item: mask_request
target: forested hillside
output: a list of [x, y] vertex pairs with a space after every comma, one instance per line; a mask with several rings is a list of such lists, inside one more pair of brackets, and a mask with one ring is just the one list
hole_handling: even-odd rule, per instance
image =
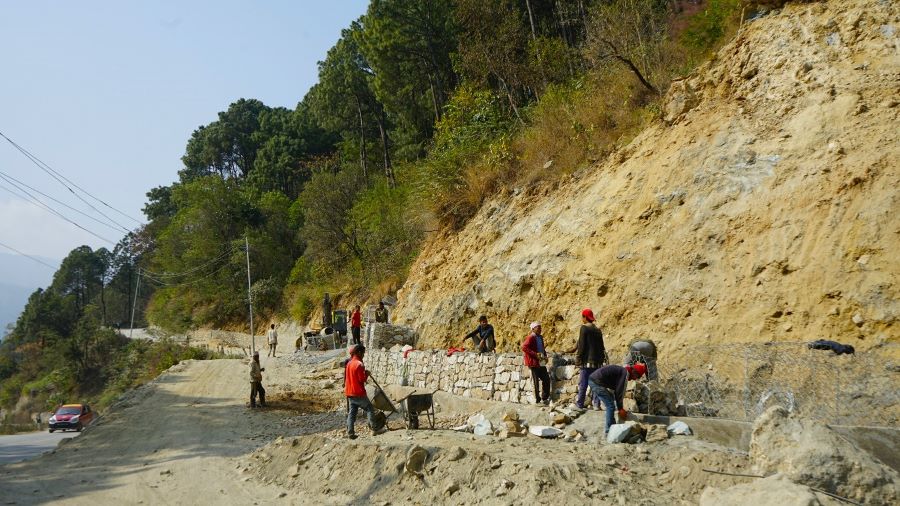
[[2, 404], [10, 406], [24, 387], [42, 389], [51, 373], [86, 378], [102, 370], [123, 346], [106, 327], [130, 321], [132, 304], [136, 299], [136, 326], [149, 323], [174, 331], [205, 327], [246, 329], [248, 312], [245, 240], [249, 245], [254, 313], [263, 319], [278, 316], [305, 322], [325, 291], [337, 295], [342, 305], [396, 292], [429, 232], [461, 229], [489, 197], [538, 184], [551, 186], [579, 169], [595, 163], [626, 142], [660, 112], [660, 97], [673, 79], [686, 74], [734, 33], [742, 18], [768, 8], [738, 0], [373, 0], [365, 14], [350, 25], [319, 63], [319, 82], [291, 109], [272, 107], [250, 97], [225, 105], [214, 121], [198, 127], [187, 141], [177, 183], [151, 189], [144, 210], [149, 223], [124, 238], [112, 251], [77, 248], [65, 259], [51, 286], [34, 293], [11, 335], [0, 345], [0, 380], [4, 381]]

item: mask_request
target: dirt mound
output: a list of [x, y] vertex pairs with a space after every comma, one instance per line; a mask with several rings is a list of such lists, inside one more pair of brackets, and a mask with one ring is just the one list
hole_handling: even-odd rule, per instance
[[251, 454], [238, 465], [239, 472], [263, 482], [296, 491], [307, 502], [384, 504], [389, 503], [416, 504], [470, 504], [479, 502], [517, 504], [539, 500], [552, 501], [565, 496], [567, 503], [594, 504], [603, 501], [643, 504], [678, 504], [685, 500], [695, 502], [707, 484], [728, 487], [745, 479], [702, 473], [703, 466], [739, 471], [747, 465], [746, 456], [697, 441], [667, 441], [655, 444], [633, 445], [604, 445], [547, 441], [532, 437], [510, 440], [474, 436], [448, 431], [392, 431], [382, 436], [361, 438], [355, 441], [318, 435], [279, 440]]
[[[900, 499], [900, 475], [895, 471], [855, 446], [823, 424], [790, 416], [783, 408], [773, 407], [766, 411], [754, 424], [750, 450], [750, 456], [756, 471], [766, 475], [777, 472], [794, 481], [867, 504], [897, 504]], [[867, 430], [864, 426], [855, 430]]]
[[900, 10], [897, 3], [878, 0], [836, 0], [788, 5], [781, 11], [746, 23], [735, 40], [690, 77], [674, 84], [665, 102], [663, 118], [602, 164], [581, 171], [559, 186], [518, 190], [488, 202], [460, 233], [439, 233], [425, 246], [400, 293], [395, 318], [420, 330], [420, 347], [443, 347], [457, 342], [483, 312], [493, 319], [501, 349], [513, 350], [527, 333], [529, 320], [541, 320], [550, 349], [566, 349], [574, 346], [581, 307], [593, 307], [605, 331], [608, 348], [619, 350], [633, 338], [653, 338], [667, 358], [694, 359], [690, 346], [726, 342], [804, 341], [825, 338], [848, 342], [863, 351], [898, 342], [900, 239], [898, 108], [897, 82], [900, 71]]

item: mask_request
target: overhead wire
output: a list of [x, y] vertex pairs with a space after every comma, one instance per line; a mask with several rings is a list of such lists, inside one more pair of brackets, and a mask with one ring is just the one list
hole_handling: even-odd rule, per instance
[[[0, 171], [0, 178], [15, 186], [20, 189], [23, 186], [40, 195], [55, 202], [60, 205], [65, 207], [70, 210], [80, 214], [87, 218], [118, 232], [124, 231], [129, 234], [131, 231], [126, 229], [122, 229], [101, 220], [67, 204], [53, 197], [42, 192], [2, 171]], [[45, 203], [41, 202], [39, 206], [39, 204], [12, 191], [4, 187], [8, 191], [39, 207], [48, 207]]]
[[201, 270], [208, 266], [213, 264], [229, 255], [238, 249], [244, 249], [234, 246], [229, 246], [225, 251], [212, 259], [207, 261], [202, 264], [184, 271], [172, 273], [167, 272], [161, 273], [157, 273], [150, 271], [142, 270], [152, 276], [157, 278], [178, 277], [184, 276]]
[[38, 258], [18, 250], [1, 242], [0, 241], [0, 245], [20, 255], [28, 258], [34, 261], [52, 269], [57, 271], [57, 267], [49, 264], [43, 261]]
[[117, 209], [95, 196], [66, 177], [38, 158], [26, 149], [11, 139], [2, 132], [0, 132], [0, 136], [32, 162], [36, 166], [51, 176], [77, 198], [93, 210], [111, 222], [130, 232], [129, 228], [114, 220], [93, 205], [74, 191], [72, 187], [76, 188], [81, 192], [104, 206], [141, 225], [145, 224], [144, 223]]
[[225, 263], [214, 270], [198, 278], [190, 280], [174, 283], [161, 280], [148, 274], [142, 268], [141, 272], [141, 276], [160, 285], [161, 287], [169, 288], [192, 285], [209, 278], [221, 271], [230, 264]]
[[0, 186], [1, 187], [13, 194], [45, 209], [53, 214], [95, 237], [112, 245], [117, 243], [92, 231], [65, 216], [61, 213], [44, 203], [33, 195], [27, 190], [4, 178], [2, 178], [30, 197], [30, 198], [23, 197], [15, 192], [6, 187]]

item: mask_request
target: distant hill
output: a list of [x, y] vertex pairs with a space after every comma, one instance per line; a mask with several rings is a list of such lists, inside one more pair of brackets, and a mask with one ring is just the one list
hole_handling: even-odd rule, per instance
[[[24, 307], [29, 295], [37, 288], [46, 287], [51, 283], [55, 270], [40, 264], [31, 259], [20, 255], [0, 253], [0, 335], [4, 335], [7, 324], [15, 322]], [[37, 257], [51, 265], [58, 265], [60, 261], [42, 257]]]

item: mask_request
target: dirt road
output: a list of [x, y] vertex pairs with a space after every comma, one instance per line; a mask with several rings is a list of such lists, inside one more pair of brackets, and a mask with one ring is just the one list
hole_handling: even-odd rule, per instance
[[121, 405], [84, 432], [82, 436], [64, 444], [53, 453], [30, 461], [0, 467], [0, 495], [6, 504], [51, 504], [63, 501], [68, 504], [208, 504], [217, 501], [239, 504], [265, 503], [276, 499], [281, 491], [277, 486], [266, 486], [238, 475], [230, 459], [248, 453], [286, 431], [275, 422], [284, 416], [274, 411], [251, 411], [244, 405], [248, 387], [246, 362], [235, 360], [191, 361], [180, 364], [156, 380], [123, 398]]
[[18, 462], [39, 455], [44, 452], [54, 449], [61, 440], [72, 438], [79, 434], [75, 432], [62, 432], [50, 433], [45, 430], [43, 431], [12, 435], [0, 436], [0, 464]]

